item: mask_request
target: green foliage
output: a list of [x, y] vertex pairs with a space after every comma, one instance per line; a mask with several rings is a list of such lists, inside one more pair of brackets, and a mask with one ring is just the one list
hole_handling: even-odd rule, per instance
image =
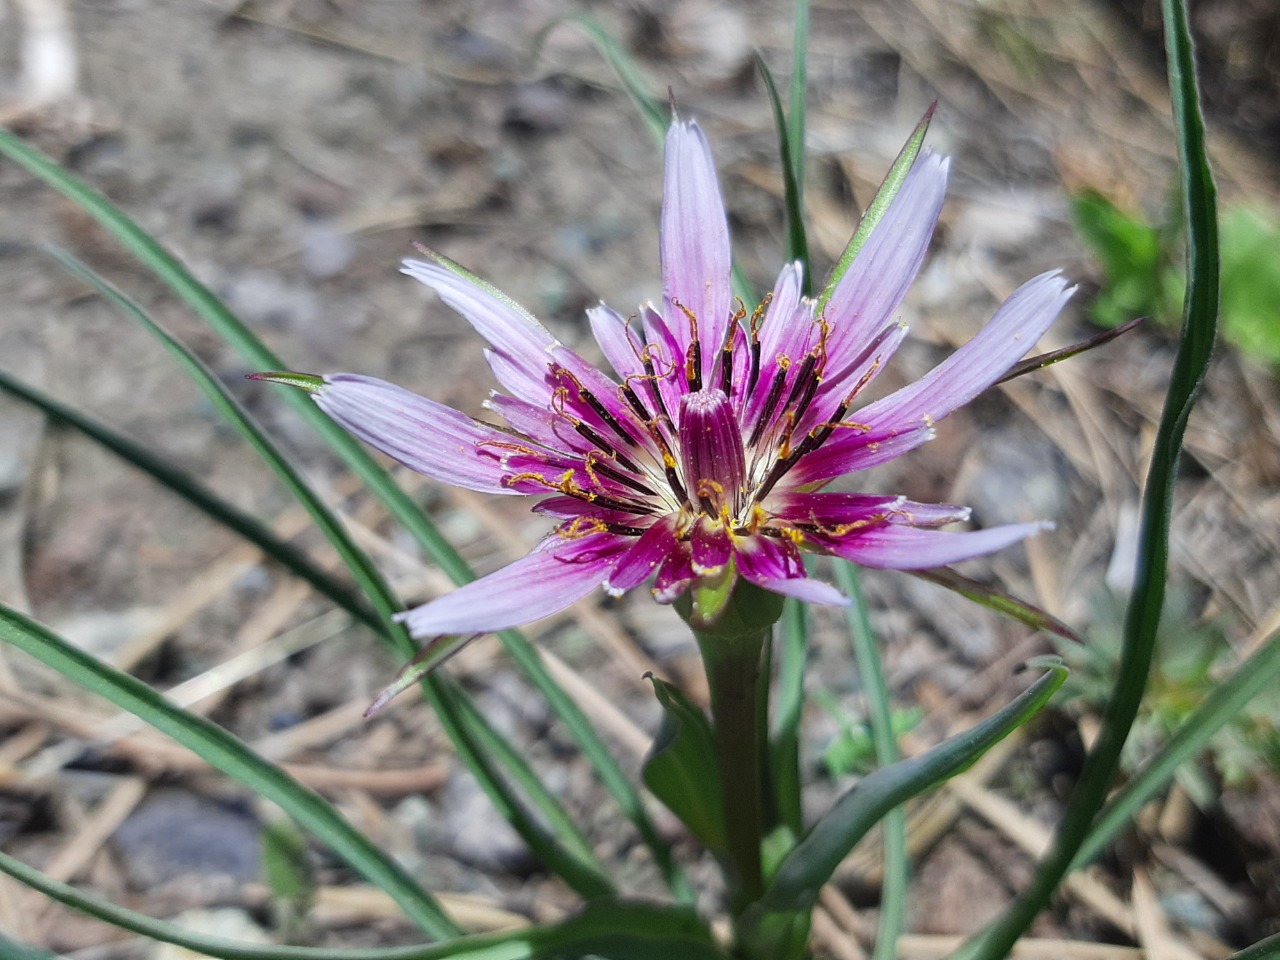
[[[1086, 190], [1072, 199], [1075, 228], [1099, 262], [1104, 282], [1089, 311], [1094, 322], [1110, 328], [1138, 316], [1150, 316], [1161, 324], [1172, 325], [1178, 320], [1186, 283], [1184, 270], [1180, 265], [1185, 233], [1180, 215], [1167, 213], [1160, 224], [1150, 223], [1143, 215], [1124, 211], [1102, 194]], [[1238, 207], [1224, 212], [1221, 225], [1221, 318], [1224, 337], [1251, 357], [1273, 364], [1280, 364], [1280, 225], [1256, 209]]]
[[723, 788], [717, 765], [713, 732], [706, 715], [675, 686], [649, 675], [656, 696], [663, 709], [662, 725], [646, 759], [642, 771], [643, 780], [652, 793], [670, 809], [708, 849], [721, 854], [727, 847], [724, 818]]
[[[840, 725], [840, 730], [824, 750], [824, 761], [830, 776], [837, 777], [853, 774], [864, 775], [876, 768], [876, 750], [871, 728], [865, 723], [858, 721], [829, 691], [817, 690], [811, 694], [815, 702], [834, 720]], [[895, 738], [916, 729], [923, 720], [924, 714], [920, 707], [894, 709], [891, 713], [891, 729]]]

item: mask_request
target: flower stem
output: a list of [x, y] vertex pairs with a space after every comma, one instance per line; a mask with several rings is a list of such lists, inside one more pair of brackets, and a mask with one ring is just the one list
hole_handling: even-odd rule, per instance
[[763, 811], [762, 722], [759, 699], [762, 654], [770, 627], [733, 637], [714, 636], [695, 629], [707, 674], [718, 766], [724, 793], [724, 816], [727, 837], [732, 909], [735, 914], [763, 894], [761, 847], [763, 831]]

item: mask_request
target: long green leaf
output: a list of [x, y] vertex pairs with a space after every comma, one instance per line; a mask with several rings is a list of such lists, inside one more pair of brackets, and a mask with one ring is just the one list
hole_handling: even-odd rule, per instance
[[1118, 769], [1122, 748], [1134, 721], [1148, 683], [1165, 592], [1169, 553], [1168, 538], [1180, 455], [1186, 425], [1210, 360], [1217, 329], [1219, 293], [1219, 262], [1215, 188], [1209, 164], [1188, 17], [1184, 0], [1161, 0], [1187, 232], [1188, 285], [1185, 296], [1182, 336], [1157, 434], [1143, 502], [1137, 577], [1127, 613], [1121, 661], [1098, 739], [1087, 758], [1052, 847], [1041, 864], [1032, 885], [1005, 914], [961, 948], [956, 957], [989, 960], [1005, 956], [1047, 903], [1087, 840], [1096, 815], [1104, 803]]
[[535, 36], [533, 46], [536, 51], [541, 48], [548, 33], [557, 26], [568, 24], [578, 27], [588, 36], [608, 65], [612, 68], [647, 125], [657, 144], [662, 146], [669, 120], [663, 99], [651, 95], [650, 86], [626, 49], [595, 16], [586, 12], [572, 12], [555, 18]]
[[1218, 686], [1186, 720], [1169, 741], [1108, 803], [1094, 823], [1085, 842], [1080, 846], [1072, 862], [1072, 870], [1084, 866], [1109, 845], [1119, 833], [1131, 826], [1139, 809], [1170, 781], [1178, 767], [1195, 757], [1217, 731], [1237, 717], [1251, 700], [1280, 681], [1280, 634], [1274, 635], [1227, 680]]
[[[58, 960], [57, 955], [49, 951], [17, 942], [0, 933], [0, 960]], [[4, 865], [0, 863], [0, 870]]]
[[279, 768], [256, 755], [248, 746], [211, 721], [170, 704], [162, 695], [134, 677], [110, 667], [20, 613], [0, 604], [0, 640], [30, 655], [72, 681], [134, 715], [196, 753], [214, 767], [273, 802], [332, 849], [363, 876], [386, 891], [424, 931], [443, 939], [461, 932], [444, 913], [435, 900], [412, 879], [405, 870], [346, 821], [332, 805]]
[[812, 290], [811, 263], [805, 230], [802, 191], [803, 170], [796, 167], [804, 162], [793, 155], [794, 146], [780, 96], [771, 72], [762, 57], [758, 53], [756, 59], [757, 67], [764, 81], [772, 109], [784, 181], [784, 196], [787, 215], [787, 245], [786, 256], [789, 261], [800, 261], [804, 266], [804, 294], [809, 295]]
[[53, 879], [6, 854], [0, 852], [0, 871], [59, 901], [113, 925], [160, 942], [176, 944], [201, 955], [230, 960], [529, 960], [590, 954], [613, 960], [648, 960], [660, 956], [687, 957], [691, 960], [727, 960], [715, 947], [710, 933], [691, 911], [620, 901], [596, 901], [575, 917], [558, 924], [490, 934], [464, 936], [446, 943], [380, 948], [320, 948], [249, 944], [194, 932], [114, 904]]
[[0, 388], [39, 409], [54, 421], [74, 428], [138, 469], [148, 474], [211, 518], [256, 545], [266, 554], [297, 575], [354, 617], [375, 630], [381, 630], [384, 624], [358, 595], [316, 565], [300, 550], [277, 535], [257, 518], [244, 512], [168, 461], [99, 421], [0, 371]]
[[[794, 179], [797, 186], [795, 209], [802, 214], [804, 207], [803, 201], [806, 178], [806, 164], [805, 160], [807, 111], [806, 104], [808, 91], [807, 78], [808, 52], [810, 25], [810, 9], [809, 0], [796, 0], [793, 36], [793, 62], [790, 80], [787, 132]], [[806, 258], [805, 267], [806, 280], [810, 275], [810, 263]]]
[[1001, 590], [966, 577], [948, 566], [911, 572], [914, 576], [950, 590], [997, 613], [1037, 630], [1045, 631], [1081, 645], [1087, 641], [1062, 621], [1042, 609], [1008, 594]]
[[[893, 727], [891, 699], [860, 576], [851, 563], [835, 562], [838, 586], [852, 599], [847, 615], [859, 674], [868, 706], [868, 718], [878, 767], [887, 768], [901, 760], [897, 740]], [[888, 812], [884, 819], [884, 863], [879, 923], [872, 960], [895, 960], [898, 950], [898, 940], [904, 927], [909, 870], [905, 810], [900, 805]]]
[[1277, 960], [1280, 956], [1280, 932], [1258, 942], [1232, 955], [1228, 960]]
[[[105, 197], [58, 166], [54, 160], [0, 128], [0, 155], [7, 156], [76, 203], [123, 243], [129, 251], [199, 315], [218, 334], [261, 371], [287, 368], [219, 299], [183, 267], [181, 263]], [[692, 901], [693, 890], [648, 815], [640, 797], [594, 727], [546, 671], [528, 642], [514, 631], [499, 634], [509, 651], [543, 694], [629, 819], [635, 824], [670, 887], [683, 900]], [[427, 516], [352, 436], [331, 420], [300, 391], [285, 391], [285, 400], [322, 437], [421, 546], [428, 556], [458, 585], [474, 580], [474, 573]], [[405, 633], [396, 627], [387, 635], [404, 659], [411, 659], [417, 651]]]
[[1037, 713], [1066, 679], [1067, 670], [1056, 657], [1033, 661], [1033, 665], [1049, 672], [1003, 709], [971, 729], [946, 740], [924, 754], [875, 771], [844, 795], [783, 861], [761, 901], [752, 908], [759, 918], [771, 912], [788, 912], [809, 908], [844, 857], [888, 811], [966, 769], [990, 748]]
[[843, 252], [818, 300], [817, 311], [819, 315], [825, 310], [833, 293], [851, 266], [874, 229], [881, 221], [904, 182], [921, 150], [936, 104], [933, 104], [926, 112], [895, 160], [872, 201], [865, 210], [853, 236]]
[[285, 456], [257, 425], [216, 376], [182, 343], [152, 320], [143, 308], [77, 258], [64, 250], [54, 249], [53, 254], [66, 268], [91, 286], [112, 305], [144, 327], [172, 354], [214, 407], [249, 443], [305, 508], [338, 552], [391, 631], [392, 617], [399, 607], [398, 602], [374, 565], [350, 537], [339, 521], [319, 498]]

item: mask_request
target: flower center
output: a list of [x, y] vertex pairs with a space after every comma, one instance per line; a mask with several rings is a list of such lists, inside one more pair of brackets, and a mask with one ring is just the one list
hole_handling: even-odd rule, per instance
[[746, 467], [741, 433], [729, 399], [721, 389], [708, 389], [688, 393], [681, 400], [679, 435], [681, 458], [688, 498], [707, 515], [728, 522], [737, 516], [744, 503]]

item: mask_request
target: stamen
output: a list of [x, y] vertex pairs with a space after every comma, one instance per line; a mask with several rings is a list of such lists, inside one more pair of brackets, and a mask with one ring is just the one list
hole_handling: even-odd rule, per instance
[[562, 377], [567, 378], [573, 385], [577, 391], [579, 396], [618, 436], [630, 446], [635, 446], [635, 438], [630, 435], [623, 426], [601, 401], [589, 390], [583, 386], [576, 376], [563, 367], [554, 367], [554, 374], [557, 378]]
[[658, 494], [645, 484], [619, 471], [605, 463], [596, 460], [592, 465], [597, 472], [632, 490], [645, 496], [655, 496]]
[[771, 420], [786, 383], [786, 372], [789, 368], [790, 362], [789, 358], [781, 354], [778, 358], [779, 373], [775, 377], [760, 416], [755, 425], [747, 445], [755, 446]]
[[691, 393], [701, 392], [702, 388], [701, 355], [701, 346], [696, 315], [682, 303], [678, 300], [672, 300], [673, 305], [683, 312], [689, 321], [691, 328], [691, 340], [686, 355], [686, 379]]
[[580, 421], [574, 425], [575, 431], [615, 459], [625, 467], [635, 473], [643, 473], [639, 466], [603, 437], [588, 424]]
[[[645, 347], [643, 359], [647, 378], [651, 383], [651, 389], [661, 418], [665, 418], [669, 422], [671, 422], [670, 414], [665, 404], [661, 390], [658, 384], [659, 378], [653, 358], [653, 344]], [[674, 363], [667, 372], [661, 375], [664, 379], [675, 373]]]

